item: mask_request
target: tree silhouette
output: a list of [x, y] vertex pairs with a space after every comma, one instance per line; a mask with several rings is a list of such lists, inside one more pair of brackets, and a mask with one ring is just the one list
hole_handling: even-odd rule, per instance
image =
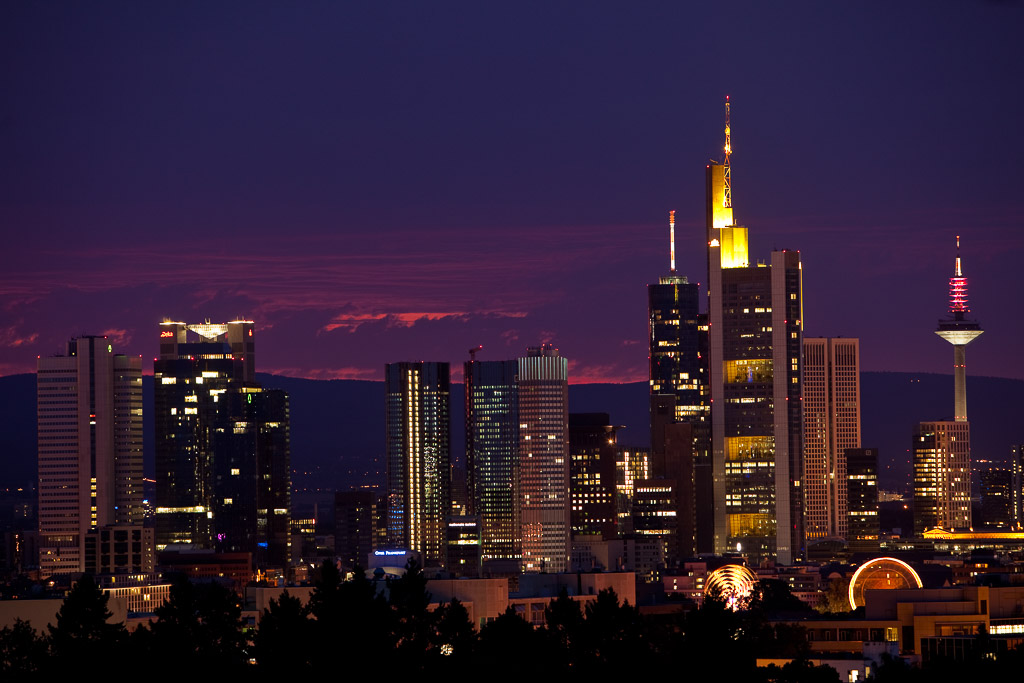
[[153, 654], [162, 659], [171, 670], [182, 673], [192, 670], [203, 670], [212, 674], [225, 675], [237, 674], [242, 670], [248, 658], [246, 651], [246, 637], [242, 630], [241, 607], [237, 596], [218, 583], [213, 582], [194, 585], [184, 576], [179, 575], [172, 584], [167, 601], [155, 610], [157, 621], [152, 623], [152, 640]]
[[312, 630], [312, 624], [307, 615], [307, 611], [298, 598], [291, 595], [285, 589], [278, 600], [271, 599], [268, 606], [262, 614], [254, 640], [254, 654], [261, 672], [265, 677], [307, 674], [313, 669], [309, 649]]
[[0, 629], [0, 679], [7, 681], [15, 681], [28, 680], [37, 676], [41, 663], [47, 659], [47, 643], [26, 620], [16, 619], [13, 626]]
[[119, 623], [111, 624], [107, 622], [112, 615], [108, 608], [108, 597], [100, 588], [90, 574], [84, 574], [72, 588], [56, 615], [56, 624], [49, 627], [49, 636], [51, 655], [50, 666], [58, 671], [79, 670], [83, 667], [95, 666], [115, 656], [126, 635], [124, 625]]

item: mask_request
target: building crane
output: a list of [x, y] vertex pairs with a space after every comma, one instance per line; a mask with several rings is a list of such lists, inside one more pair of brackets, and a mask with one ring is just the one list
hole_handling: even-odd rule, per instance
[[479, 345], [475, 347], [468, 350], [470, 357], [470, 362], [475, 362], [476, 353], [481, 350], [482, 350], [483, 346]]

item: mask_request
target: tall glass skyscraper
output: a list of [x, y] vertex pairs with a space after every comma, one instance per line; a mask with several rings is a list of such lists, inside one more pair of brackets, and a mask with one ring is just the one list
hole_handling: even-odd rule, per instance
[[386, 399], [386, 450], [388, 510], [388, 540], [391, 545], [420, 552], [426, 566], [443, 566], [446, 558], [446, 518], [450, 513], [451, 502], [450, 421], [449, 411], [450, 375], [448, 363], [432, 362], [401, 362], [385, 365]]
[[198, 323], [165, 322], [160, 325], [160, 355], [154, 364], [156, 463], [156, 541], [158, 550], [177, 543], [225, 552], [251, 552], [257, 567], [284, 567], [289, 563], [290, 479], [290, 411], [286, 392], [265, 389], [255, 382], [253, 321], [238, 320], [227, 323]]
[[474, 359], [464, 364], [466, 425], [466, 462], [469, 514], [479, 516], [481, 521], [481, 551], [483, 560], [519, 560], [521, 556], [521, 538], [518, 481], [519, 477], [518, 444], [519, 421], [517, 377], [519, 364], [516, 360], [496, 361], [478, 361]]

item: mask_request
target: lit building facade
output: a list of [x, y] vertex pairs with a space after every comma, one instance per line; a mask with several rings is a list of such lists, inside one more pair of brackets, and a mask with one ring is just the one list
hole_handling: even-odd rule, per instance
[[385, 365], [386, 415], [386, 445], [388, 512], [388, 541], [394, 547], [408, 549], [420, 553], [426, 566], [443, 566], [446, 558], [446, 517], [450, 515], [451, 502], [450, 483], [450, 375], [448, 362], [401, 362]]
[[365, 569], [369, 563], [369, 556], [376, 549], [379, 497], [378, 492], [371, 490], [354, 490], [335, 493], [335, 552], [345, 569], [351, 570], [357, 565]]
[[712, 458], [714, 481], [714, 552], [741, 552], [753, 560], [770, 559], [786, 564], [804, 555], [802, 481], [802, 380], [803, 348], [802, 271], [799, 251], [772, 251], [770, 263], [751, 263], [748, 254], [748, 230], [734, 222], [731, 189], [729, 127], [727, 122], [726, 162], [708, 165], [706, 175], [706, 232], [709, 274], [709, 381], [711, 390]]
[[617, 530], [619, 535], [632, 533], [632, 505], [637, 481], [651, 478], [650, 465], [650, 449], [632, 446], [617, 445], [616, 468], [616, 496]]
[[466, 466], [469, 512], [480, 517], [481, 528], [481, 552], [484, 560], [519, 560], [521, 556], [520, 501], [518, 487], [519, 459], [519, 421], [517, 377], [519, 361], [478, 361], [474, 359], [464, 364], [466, 429]]
[[970, 445], [969, 422], [939, 421], [935, 422], [923, 422], [918, 425], [913, 436], [914, 512], [914, 535], [920, 538], [927, 529], [963, 530], [971, 528]]
[[526, 357], [518, 359], [519, 457], [522, 560], [523, 571], [556, 573], [568, 571], [570, 555], [570, 477], [568, 415], [568, 362], [549, 343], [538, 347], [531, 347]]
[[[69, 340], [66, 355], [38, 359], [37, 372], [37, 421], [39, 496], [39, 561], [41, 577], [85, 571], [87, 537], [105, 528], [141, 528], [143, 521], [142, 389], [141, 360], [114, 353], [112, 345], [105, 337], [86, 336]], [[117, 566], [128, 572], [141, 570], [148, 554], [151, 565], [152, 549], [140, 546], [138, 554], [130, 547]]]
[[[699, 313], [699, 285], [678, 274], [675, 269], [674, 212], [670, 212], [670, 274], [660, 278], [658, 283], [648, 285], [651, 455], [652, 477], [675, 478], [679, 503], [697, 511], [696, 544], [701, 551], [711, 552], [713, 543], [711, 440], [711, 409], [707, 367], [708, 325], [707, 316]], [[673, 455], [667, 452], [666, 428], [676, 422], [692, 425], [692, 446], [694, 465], [687, 478], [679, 478], [671, 461]]]
[[180, 544], [227, 553], [250, 553], [257, 568], [284, 567], [290, 563], [290, 406], [285, 391], [265, 389], [255, 382], [255, 359], [254, 322], [238, 320], [226, 323], [199, 323], [165, 322], [160, 325], [160, 354], [154, 365], [154, 397], [156, 456], [156, 495], [155, 526], [157, 551]]
[[1014, 506], [1014, 478], [1013, 473], [1010, 469], [998, 468], [993, 467], [980, 471], [980, 485], [982, 525], [987, 528], [1008, 530], [1015, 527]]
[[223, 324], [192, 324], [165, 321], [159, 325], [159, 356], [154, 363], [154, 408], [156, 475], [156, 501], [155, 520], [157, 551], [173, 544], [184, 544], [209, 549], [215, 548], [214, 506], [215, 502], [215, 441], [220, 419], [218, 405], [222, 396], [231, 388], [255, 383], [254, 356], [254, 323], [250, 321], [235, 321]]
[[288, 395], [283, 391], [252, 386], [232, 388], [219, 397], [214, 438], [214, 515], [215, 547], [220, 552], [253, 552], [256, 567], [288, 567], [291, 558], [290, 511], [290, 412]]
[[846, 450], [860, 448], [861, 440], [859, 361], [859, 340], [850, 338], [804, 338], [803, 392], [804, 434], [803, 490], [805, 535], [808, 542], [828, 538], [848, 538], [847, 472]]
[[610, 539], [616, 537], [617, 521], [615, 500], [616, 488], [616, 427], [610, 424], [610, 416], [605, 413], [569, 413], [571, 523], [573, 541], [582, 536], [595, 536], [602, 539]]
[[847, 489], [847, 537], [850, 553], [870, 553], [879, 551], [879, 541], [880, 527], [878, 497], [878, 452], [876, 448], [855, 448], [845, 450]]

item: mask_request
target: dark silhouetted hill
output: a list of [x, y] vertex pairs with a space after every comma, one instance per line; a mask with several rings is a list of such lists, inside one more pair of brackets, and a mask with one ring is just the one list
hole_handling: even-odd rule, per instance
[[[261, 374], [258, 378], [265, 386], [287, 390], [291, 396], [292, 461], [297, 483], [331, 489], [375, 482], [383, 471], [384, 417], [384, 390], [382, 382], [347, 380], [310, 380]], [[882, 487], [904, 491], [909, 486], [911, 433], [916, 422], [948, 418], [952, 411], [952, 377], [948, 375], [867, 372], [862, 374], [862, 426], [864, 446], [878, 446], [883, 462]], [[1006, 461], [1012, 444], [1024, 442], [1024, 381], [989, 377], [968, 378], [969, 413], [972, 426], [972, 454], [974, 460]], [[0, 488], [27, 486], [35, 481], [35, 375], [0, 376]], [[609, 412], [613, 423], [627, 427], [620, 432], [620, 442], [638, 446], [649, 445], [646, 382], [623, 384], [587, 384], [570, 386], [570, 410], [574, 412]], [[455, 461], [462, 462], [464, 449], [463, 385], [452, 385], [452, 450]], [[144, 389], [146, 474], [153, 475], [152, 404], [152, 377], [144, 377]]]

